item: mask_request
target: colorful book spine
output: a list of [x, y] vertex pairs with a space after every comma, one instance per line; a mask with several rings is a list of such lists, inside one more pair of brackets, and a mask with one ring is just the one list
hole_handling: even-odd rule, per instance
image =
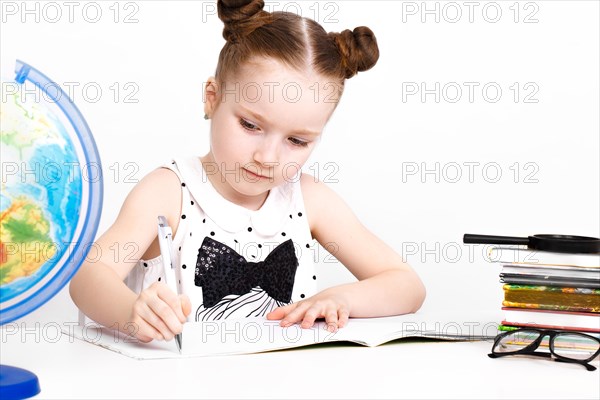
[[588, 313], [540, 310], [503, 307], [504, 319], [501, 323], [505, 325], [542, 328], [577, 331], [600, 332], [600, 314]]
[[[501, 324], [499, 325], [498, 326], [498, 331], [503, 332], [515, 331], [516, 330], [522, 329], [525, 327], [519, 326], [515, 326], [506, 324]], [[596, 332], [585, 332], [586, 334], [596, 338], [600, 339], [600, 333]], [[538, 329], [542, 329], [544, 328], [540, 328]]]
[[504, 296], [504, 300], [502, 304], [505, 307], [562, 311], [588, 312], [593, 313], [600, 313], [600, 289], [578, 288], [571, 288], [550, 286], [528, 285], [503, 284]]
[[490, 261], [503, 264], [500, 279], [503, 284], [504, 297], [502, 304], [504, 318], [501, 323], [502, 330], [525, 328], [550, 329], [600, 334], [600, 254], [573, 254], [538, 251], [518, 247], [494, 246], [489, 251]]

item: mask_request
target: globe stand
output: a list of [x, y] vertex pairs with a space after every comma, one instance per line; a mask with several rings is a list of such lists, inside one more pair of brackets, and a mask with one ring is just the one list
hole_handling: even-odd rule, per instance
[[[44, 286], [28, 293], [26, 289], [21, 291], [22, 299], [15, 302], [11, 300], [11, 296], [4, 298], [0, 295], [0, 326], [24, 316], [38, 308], [59, 292], [75, 273], [87, 255], [89, 244], [93, 242], [98, 227], [102, 206], [103, 189], [101, 174], [98, 180], [88, 180], [87, 186], [81, 189], [87, 194], [86, 202], [80, 199], [80, 213], [76, 220], [79, 231], [70, 239], [74, 241], [75, 246], [67, 258], [51, 267], [58, 271]], [[84, 172], [88, 173], [88, 177], [93, 175], [92, 166], [102, 171], [98, 151], [90, 130], [85, 120], [75, 105], [65, 92], [59, 86], [38, 70], [17, 59], [15, 70], [16, 74], [15, 83], [24, 84], [26, 80], [34, 84], [61, 110], [75, 132], [72, 139], [77, 141], [81, 147], [81, 154], [78, 163], [84, 165]], [[37, 376], [30, 371], [21, 368], [0, 364], [0, 399], [5, 400], [29, 398], [40, 393], [40, 384]], [[88, 245], [87, 251], [82, 250]], [[5, 285], [0, 284], [0, 289]], [[3, 93], [3, 103], [5, 97]]]
[[25, 399], [37, 395], [40, 391], [40, 386], [37, 376], [33, 373], [27, 370], [15, 367], [0, 364], [0, 393], [3, 400], [10, 400]]

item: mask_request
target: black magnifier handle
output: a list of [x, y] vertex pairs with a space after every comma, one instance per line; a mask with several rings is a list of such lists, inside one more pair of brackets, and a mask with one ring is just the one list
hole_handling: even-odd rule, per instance
[[463, 237], [463, 243], [486, 244], [497, 244], [526, 245], [530, 245], [530, 240], [528, 237], [522, 238], [524, 237], [495, 236], [471, 234], [465, 234]]

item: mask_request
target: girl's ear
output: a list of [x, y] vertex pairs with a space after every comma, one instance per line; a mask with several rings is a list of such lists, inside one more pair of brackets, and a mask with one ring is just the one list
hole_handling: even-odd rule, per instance
[[205, 84], [204, 91], [204, 111], [206, 116], [211, 117], [217, 107], [219, 95], [218, 89], [218, 85], [214, 77], [210, 76]]

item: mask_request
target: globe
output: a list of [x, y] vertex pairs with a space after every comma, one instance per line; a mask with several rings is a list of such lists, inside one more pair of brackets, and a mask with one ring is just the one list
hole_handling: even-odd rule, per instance
[[[60, 86], [33, 67], [21, 61], [16, 61], [15, 79], [1, 79], [0, 138], [1, 159], [0, 224], [0, 325], [13, 321], [26, 315], [42, 305], [59, 292], [75, 273], [93, 246], [102, 208], [103, 188], [100, 158], [89, 128], [82, 115]], [[36, 394], [39, 390], [35, 376], [27, 371], [3, 365], [0, 371], [0, 386], [4, 395], [22, 398]], [[27, 393], [35, 388], [23, 383], [35, 379], [37, 392]]]

